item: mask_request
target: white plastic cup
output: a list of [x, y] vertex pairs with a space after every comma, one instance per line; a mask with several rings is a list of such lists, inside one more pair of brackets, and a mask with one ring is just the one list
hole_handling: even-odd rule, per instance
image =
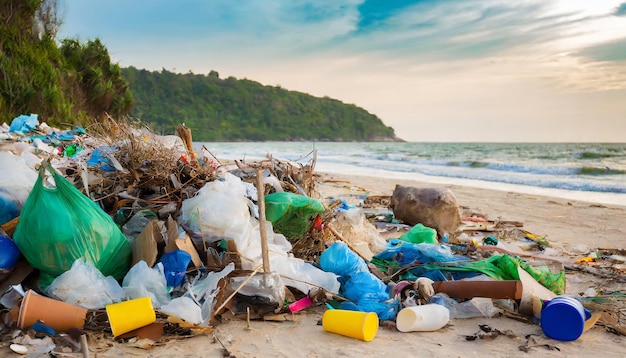
[[396, 326], [398, 330], [402, 332], [421, 331], [435, 331], [441, 329], [449, 322], [450, 316], [450, 311], [444, 306], [437, 304], [426, 304], [417, 306], [407, 307], [401, 310], [396, 317]]

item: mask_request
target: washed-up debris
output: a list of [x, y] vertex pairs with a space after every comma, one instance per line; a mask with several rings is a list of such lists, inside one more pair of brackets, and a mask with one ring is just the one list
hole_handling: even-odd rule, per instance
[[[90, 338], [91, 352], [98, 352], [110, 338], [144, 350], [171, 340], [212, 333], [215, 326], [229, 319], [294, 321], [311, 306], [328, 306], [337, 311], [359, 311], [362, 320], [375, 311], [375, 320], [394, 322], [402, 310], [433, 305], [449, 314], [446, 321], [429, 330], [441, 329], [451, 319], [500, 315], [536, 323], [544, 303], [565, 291], [564, 268], [533, 254], [552, 250], [545, 237], [524, 230], [522, 222], [495, 220], [459, 208], [451, 190], [396, 187], [392, 196], [366, 196], [363, 190], [350, 198], [362, 203], [347, 202], [340, 198], [322, 199], [316, 191], [315, 150], [297, 161], [283, 161], [269, 154], [265, 160], [222, 163], [205, 147], [194, 149], [190, 130], [183, 125], [177, 127], [178, 136], [160, 136], [143, 127], [109, 118], [85, 132], [81, 127], [66, 131], [49, 130], [29, 117], [21, 120], [29, 126], [8, 135], [6, 146], [26, 176], [50, 174], [57, 186], [68, 184], [74, 195], [91, 203], [89, 207], [75, 203], [50, 209], [56, 215], [36, 214], [26, 199], [9, 197], [12, 211], [4, 220], [0, 244], [14, 244], [24, 255], [0, 261], [1, 304], [11, 310], [4, 315], [5, 321], [41, 337], [56, 336], [52, 331], [76, 332], [69, 343], [53, 340], [56, 347], [46, 346], [49, 352], [78, 353], [82, 347], [81, 333]], [[43, 219], [51, 228], [29, 236], [57, 238], [55, 224], [83, 242], [101, 244], [107, 241], [91, 233], [104, 221], [127, 246], [122, 252], [107, 252], [113, 245], [73, 248], [77, 245], [52, 245], [41, 252], [64, 260], [47, 269], [34, 254], [36, 246], [23, 244], [27, 230]], [[83, 322], [58, 323], [44, 316], [20, 325], [36, 290], [44, 299], [74, 306]], [[595, 316], [599, 325], [613, 332], [623, 331], [622, 318], [614, 315], [624, 307], [619, 298], [601, 300], [599, 295], [583, 298], [584, 305], [604, 314]], [[606, 251], [574, 264], [616, 275], [626, 260], [624, 252]], [[485, 327], [473, 339], [515, 335]], [[80, 220], [59, 225], [58, 213], [76, 213]], [[364, 335], [345, 334], [345, 330], [324, 329], [365, 340], [373, 338], [373, 328]], [[125, 265], [121, 273], [100, 263], [108, 259]], [[141, 313], [145, 319], [129, 326], [124, 317]], [[29, 194], [45, 180], [35, 180], [29, 186]], [[0, 180], [0, 188], [17, 184], [9, 177], [7, 184]], [[420, 329], [404, 324], [407, 331]], [[527, 349], [538, 346], [527, 342]], [[92, 210], [100, 216], [86, 215]]]

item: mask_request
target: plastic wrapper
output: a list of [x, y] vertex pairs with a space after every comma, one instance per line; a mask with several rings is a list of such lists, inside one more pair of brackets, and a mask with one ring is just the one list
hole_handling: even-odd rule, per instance
[[65, 302], [83, 307], [89, 309], [101, 309], [110, 304], [123, 301], [126, 296], [126, 293], [115, 279], [110, 276], [106, 277], [90, 263], [78, 258], [74, 263], [70, 269], [56, 278], [44, 292], [50, 296]]
[[370, 259], [373, 255], [386, 249], [386, 241], [379, 233], [375, 226], [366, 218], [362, 209], [353, 207], [337, 213], [334, 224], [336, 229], [341, 232], [345, 240], [358, 247], [361, 242], [367, 244], [369, 252], [361, 252], [366, 258]]
[[17, 156], [7, 151], [2, 151], [0, 154], [0, 168], [7, 169], [0, 171], [0, 224], [3, 224], [19, 216], [23, 206], [29, 194], [37, 179], [37, 173], [28, 163], [31, 159], [27, 158], [33, 154], [23, 152], [21, 156]]
[[378, 260], [385, 261], [391, 261], [400, 266], [411, 264], [415, 262], [423, 263], [442, 262], [448, 262], [460, 260], [467, 260], [467, 258], [453, 255], [449, 247], [444, 245], [423, 243], [419, 244], [415, 244], [397, 239], [393, 239], [389, 241], [386, 250], [375, 255], [372, 261]]
[[322, 270], [309, 263], [297, 258], [280, 255], [270, 255], [270, 268], [281, 275], [285, 285], [296, 288], [306, 295], [310, 290], [319, 286], [330, 292], [335, 293], [339, 291], [340, 285], [336, 274]]
[[444, 293], [438, 293], [431, 297], [429, 302], [442, 305], [450, 311], [450, 318], [462, 319], [480, 317], [490, 318], [502, 312], [502, 309], [495, 306], [492, 299], [481, 297], [475, 297], [469, 300], [459, 302]]
[[323, 204], [317, 200], [301, 195], [289, 192], [277, 192], [265, 196], [265, 209], [266, 219], [272, 223], [277, 232], [291, 238], [301, 237], [310, 227], [312, 218], [325, 210]]
[[[45, 287], [56, 277], [68, 270], [78, 258], [83, 258], [92, 263], [103, 275], [121, 279], [127, 272], [131, 256], [131, 245], [127, 240], [108, 214], [53, 169], [49, 162], [44, 161], [41, 166], [39, 176], [24, 205], [13, 237], [16, 244], [29, 263], [41, 272], [40, 284]], [[44, 183], [46, 171], [50, 173], [54, 182], [54, 187], [49, 187]]]
[[128, 272], [123, 281], [122, 286], [129, 299], [134, 299], [144, 297], [150, 297], [152, 302], [153, 307], [158, 308], [170, 302], [171, 299], [167, 289], [167, 283], [163, 269], [163, 265], [159, 263], [153, 268], [148, 267], [147, 263], [142, 260], [133, 266]]
[[[260, 273], [255, 275], [239, 290], [239, 294], [247, 296], [259, 296], [268, 298], [270, 302], [278, 303], [281, 307], [285, 299], [285, 285], [280, 277], [281, 276], [274, 272], [269, 274]], [[240, 286], [242, 282], [249, 278], [246, 276], [230, 277], [231, 287], [234, 289]]]
[[160, 307], [160, 311], [166, 314], [174, 316], [179, 318], [189, 323], [196, 324], [202, 324], [202, 318], [201, 307], [192, 299], [188, 297], [183, 296], [174, 299], [170, 302]]
[[214, 242], [224, 239], [237, 239], [249, 235], [250, 226], [250, 214], [246, 201], [246, 188], [239, 178], [227, 172], [221, 179], [207, 183], [198, 191], [194, 197], [184, 200], [181, 206], [181, 215], [183, 222], [193, 230], [202, 231], [207, 242]]

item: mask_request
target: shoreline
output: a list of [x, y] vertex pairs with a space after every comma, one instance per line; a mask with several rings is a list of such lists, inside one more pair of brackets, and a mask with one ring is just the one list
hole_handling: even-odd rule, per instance
[[[618, 193], [581, 191], [553, 188], [549, 188], [499, 182], [493, 182], [480, 180], [434, 176], [417, 173], [405, 172], [391, 172], [386, 170], [357, 167], [356, 166], [349, 169], [357, 176], [374, 177], [378, 177], [390, 180], [412, 181], [432, 185], [467, 187], [490, 190], [495, 190], [560, 199], [608, 205], [620, 206], [626, 208], [626, 194]], [[318, 162], [316, 170], [320, 173], [325, 173], [335, 175], [344, 175], [345, 169], [341, 168], [334, 168], [332, 165], [320, 164]]]
[[[564, 250], [584, 251], [582, 246], [587, 246], [589, 250], [596, 248], [609, 248], [626, 249], [626, 229], [620, 218], [626, 217], [626, 206], [592, 203], [583, 201], [563, 199], [540, 195], [519, 193], [494, 189], [478, 188], [458, 185], [436, 184], [417, 180], [403, 179], [394, 179], [370, 176], [335, 174], [337, 173], [318, 172], [321, 177], [319, 192], [324, 193], [323, 197], [328, 197], [327, 191], [333, 191], [325, 180], [336, 180], [348, 183], [350, 187], [356, 187], [363, 190], [344, 188], [344, 190], [357, 191], [371, 195], [391, 195], [396, 184], [418, 187], [443, 187], [451, 189], [455, 195], [459, 206], [465, 207], [485, 215], [491, 220], [511, 220], [524, 222], [524, 229], [546, 238], [553, 245]], [[342, 190], [338, 187], [335, 192]]]

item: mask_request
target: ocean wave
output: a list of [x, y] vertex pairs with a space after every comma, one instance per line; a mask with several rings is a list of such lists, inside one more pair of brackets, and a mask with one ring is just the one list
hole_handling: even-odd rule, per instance
[[584, 152], [579, 152], [575, 154], [575, 157], [581, 159], [596, 159], [611, 158], [620, 156], [620, 154], [616, 153], [598, 152], [582, 151]]
[[626, 174], [626, 170], [612, 169], [608, 167], [583, 167], [579, 169], [578, 174], [585, 175], [621, 175]]

